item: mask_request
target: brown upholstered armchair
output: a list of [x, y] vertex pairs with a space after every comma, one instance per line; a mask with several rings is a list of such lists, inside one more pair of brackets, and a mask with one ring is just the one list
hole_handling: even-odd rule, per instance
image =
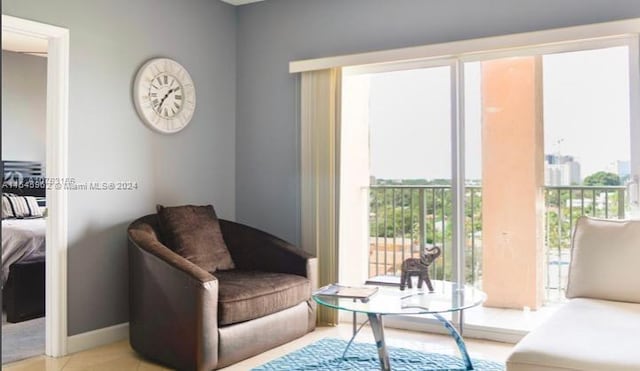
[[237, 269], [210, 273], [177, 254], [162, 244], [156, 214], [139, 218], [129, 226], [130, 321], [130, 341], [133, 348], [145, 357], [165, 365], [182, 370], [209, 370], [224, 367], [300, 337], [315, 328], [315, 305], [311, 298], [311, 291], [317, 287], [317, 260], [303, 251], [276, 237], [250, 227], [229, 221], [219, 220], [222, 233]]

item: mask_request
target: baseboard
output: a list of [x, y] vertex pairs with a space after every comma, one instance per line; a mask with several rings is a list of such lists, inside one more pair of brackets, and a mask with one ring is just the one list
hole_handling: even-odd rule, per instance
[[86, 350], [108, 344], [127, 339], [129, 335], [129, 322], [120, 324], [95, 330], [67, 337], [67, 353], [70, 354]]

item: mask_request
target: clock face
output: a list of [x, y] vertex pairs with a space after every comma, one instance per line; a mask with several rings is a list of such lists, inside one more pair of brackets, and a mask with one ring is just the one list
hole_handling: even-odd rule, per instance
[[170, 59], [158, 58], [147, 62], [139, 70], [134, 83], [134, 102], [138, 113], [145, 124], [154, 130], [163, 133], [175, 133], [185, 128], [192, 118], [195, 108], [196, 98], [194, 84], [188, 72], [178, 63]]

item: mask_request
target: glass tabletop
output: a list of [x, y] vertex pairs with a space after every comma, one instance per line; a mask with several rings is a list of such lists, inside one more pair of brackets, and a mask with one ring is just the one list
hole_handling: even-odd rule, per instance
[[485, 293], [469, 285], [460, 285], [452, 282], [432, 280], [434, 292], [430, 293], [425, 287], [401, 290], [396, 286], [378, 286], [378, 291], [367, 299], [340, 298], [335, 296], [314, 294], [313, 298], [318, 304], [337, 309], [355, 312], [387, 315], [388, 314], [422, 314], [451, 312], [465, 309], [479, 305], [487, 299]]

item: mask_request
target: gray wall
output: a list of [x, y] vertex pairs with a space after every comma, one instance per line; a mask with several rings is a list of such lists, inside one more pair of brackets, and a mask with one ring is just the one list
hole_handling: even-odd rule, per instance
[[[64, 1], [4, 0], [1, 13], [65, 27], [70, 30], [69, 151], [69, 174], [78, 181], [101, 180], [128, 180], [140, 182], [136, 191], [69, 191], [68, 334], [72, 335], [128, 321], [128, 292], [126, 226], [135, 218], [154, 211], [156, 203], [172, 205], [184, 203], [214, 204], [220, 217], [233, 219], [235, 215], [235, 105], [236, 27], [235, 8], [215, 0], [176, 1], [172, 0], [68, 0]], [[138, 68], [148, 59], [162, 56], [176, 59], [188, 69], [196, 85], [197, 105], [193, 120], [185, 130], [175, 135], [164, 136], [151, 131], [140, 122], [132, 102], [132, 83]]]
[[489, 36], [640, 17], [640, 0], [541, 0], [537, 1], [491, 0], [393, 0], [269, 0], [240, 7], [238, 11], [237, 98], [238, 104], [236, 130], [236, 214], [239, 221], [264, 229], [299, 244], [299, 131], [296, 118], [296, 77], [288, 73], [288, 62], [296, 60], [428, 44]]
[[38, 161], [44, 162], [46, 150], [45, 144], [46, 136], [46, 108], [47, 58], [17, 53], [3, 50], [2, 55], [2, 156], [4, 160]]
[[[79, 181], [102, 180], [131, 180], [139, 182], [137, 191], [69, 191], [69, 335], [73, 335], [127, 321], [128, 287], [125, 228], [132, 219], [153, 211], [155, 204], [213, 203], [221, 218], [238, 219], [295, 242], [299, 241], [299, 208], [298, 133], [295, 104], [295, 77], [288, 74], [288, 61], [300, 59], [392, 48], [589, 23], [640, 16], [640, 3], [636, 0], [565, 0], [561, 1], [465, 0], [272, 0], [235, 8], [216, 0], [103, 0], [83, 1], [3, 0], [2, 13], [69, 28], [71, 33], [69, 144], [70, 176]], [[174, 58], [189, 70], [196, 84], [198, 104], [192, 123], [180, 134], [165, 136], [149, 131], [138, 119], [131, 100], [131, 83], [139, 66], [147, 59], [160, 56]]]

